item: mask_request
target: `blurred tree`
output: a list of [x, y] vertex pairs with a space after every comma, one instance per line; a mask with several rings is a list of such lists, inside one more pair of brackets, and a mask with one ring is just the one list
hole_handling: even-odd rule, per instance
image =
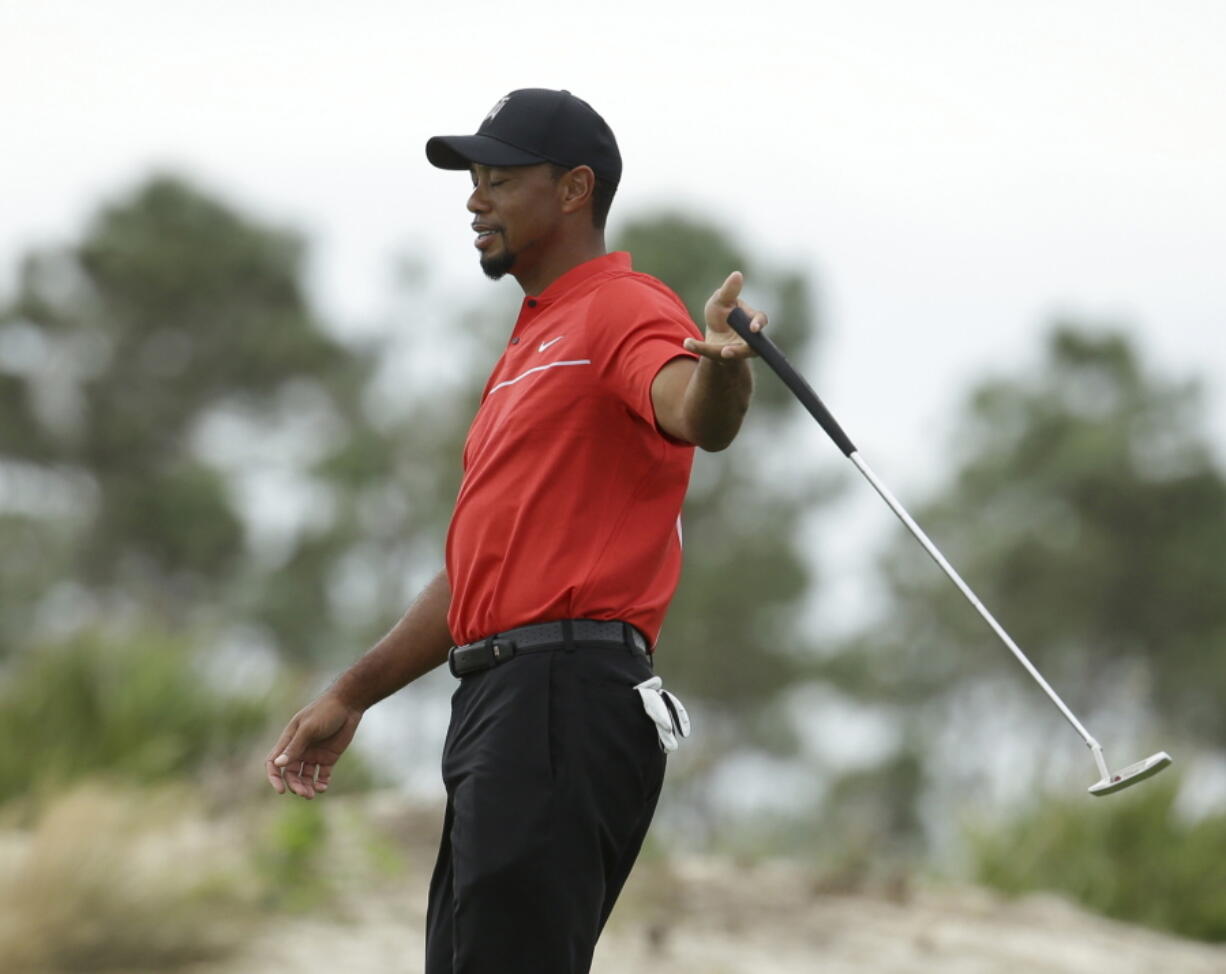
[[25, 623], [44, 598], [68, 581], [112, 604], [132, 602], [170, 618], [181, 617], [194, 600], [217, 600], [241, 572], [245, 553], [243, 523], [228, 476], [198, 448], [202, 427], [221, 410], [272, 413], [288, 393], [308, 385], [327, 397], [347, 392], [346, 371], [360, 372], [345, 349], [327, 335], [309, 309], [301, 281], [303, 243], [290, 233], [261, 226], [176, 178], [156, 177], [97, 212], [79, 244], [29, 255], [20, 268], [15, 295], [0, 313], [0, 464], [34, 482], [35, 510], [8, 512], [7, 536], [35, 531], [47, 539], [68, 532], [54, 573], [24, 559], [5, 559], [5, 612], [21, 607]]
[[[698, 453], [683, 516], [685, 559], [681, 582], [661, 638], [660, 671], [699, 714], [701, 729], [679, 754], [672, 792], [694, 813], [707, 808], [707, 825], [715, 829], [719, 812], [712, 808], [709, 792], [726, 757], [761, 750], [786, 755], [796, 749], [795, 729], [781, 707], [785, 696], [803, 673], [814, 643], [799, 623], [816, 580], [814, 561], [805, 546], [805, 530], [835, 492], [831, 478], [820, 475], [792, 443], [796, 413], [788, 390], [762, 370], [756, 369], [758, 380], [749, 416], [737, 441], [726, 453]], [[796, 270], [762, 267], [738, 251], [730, 236], [716, 226], [675, 213], [628, 222], [614, 244], [632, 253], [635, 268], [661, 278], [683, 298], [696, 322], [702, 323], [705, 300], [733, 269], [744, 271], [749, 302], [768, 311], [772, 336], [799, 365], [812, 351], [818, 332], [809, 282]]]
[[[1226, 544], [1226, 481], [1214, 461], [1201, 424], [1200, 389], [1194, 382], [1175, 382], [1146, 371], [1127, 337], [1064, 325], [1052, 329], [1040, 369], [1016, 379], [992, 379], [972, 391], [955, 442], [948, 485], [929, 503], [913, 510], [917, 520], [1060, 693], [1091, 727], [1112, 726], [1133, 732], [1149, 715], [1185, 739], [1221, 748], [1226, 742], [1226, 600], [1220, 598], [1221, 552]], [[904, 741], [934, 743], [957, 727], [964, 739], [974, 723], [1013, 704], [1040, 712], [1045, 727], [1063, 723], [978, 616], [911, 538], [900, 530], [880, 562], [887, 594], [880, 619], [825, 670], [856, 695], [896, 706], [911, 728]], [[928, 763], [927, 774], [950, 775]]]

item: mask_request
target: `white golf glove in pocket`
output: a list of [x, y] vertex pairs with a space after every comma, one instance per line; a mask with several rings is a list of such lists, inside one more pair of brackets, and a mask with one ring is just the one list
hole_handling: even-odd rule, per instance
[[679, 745], [678, 737], [683, 739], [690, 736], [691, 726], [687, 711], [679, 699], [668, 691], [662, 689], [662, 679], [656, 676], [633, 687], [640, 694], [645, 712], [655, 724], [661, 748], [668, 753], [676, 751]]

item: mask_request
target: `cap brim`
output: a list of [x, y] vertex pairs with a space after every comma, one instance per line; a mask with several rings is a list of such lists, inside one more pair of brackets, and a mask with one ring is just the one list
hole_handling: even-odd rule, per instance
[[489, 166], [513, 166], [537, 164], [546, 160], [491, 137], [482, 135], [438, 136], [430, 138], [426, 145], [427, 158], [437, 168], [452, 170], [467, 170], [473, 163]]

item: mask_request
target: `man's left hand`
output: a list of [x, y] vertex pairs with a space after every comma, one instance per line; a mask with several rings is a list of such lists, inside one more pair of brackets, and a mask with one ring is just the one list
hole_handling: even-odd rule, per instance
[[767, 324], [767, 315], [752, 308], [739, 298], [744, 276], [738, 271], [734, 271], [706, 302], [705, 311], [706, 332], [704, 341], [686, 339], [683, 345], [686, 349], [716, 361], [725, 361], [753, 357], [757, 354], [732, 329], [727, 323], [728, 316], [734, 308], [740, 307], [750, 318], [750, 329], [755, 332], [761, 331]]

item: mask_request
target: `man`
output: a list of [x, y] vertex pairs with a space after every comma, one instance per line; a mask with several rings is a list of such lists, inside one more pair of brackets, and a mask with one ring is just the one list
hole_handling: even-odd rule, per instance
[[388, 635], [291, 720], [267, 759], [273, 789], [311, 799], [324, 791], [366, 708], [447, 660], [459, 679], [442, 763], [448, 803], [427, 918], [427, 974], [575, 974], [588, 970], [597, 938], [638, 853], [660, 791], [676, 708], [661, 708], [650, 656], [680, 571], [680, 514], [695, 446], [720, 451], [734, 439], [751, 396], [750, 350], [725, 323], [733, 306], [745, 307], [758, 331], [767, 319], [738, 301], [741, 275], [732, 273], [707, 304], [705, 337], [696, 330], [679, 299], [660, 282], [632, 270], [628, 254], [606, 252], [602, 227], [621, 174], [621, 158], [611, 129], [587, 103], [564, 91], [524, 88], [499, 100], [473, 136], [435, 137], [427, 143], [427, 157], [438, 168], [469, 171], [473, 187], [468, 203], [482, 268], [493, 279], [513, 275], [526, 295], [509, 342], [491, 376], [464, 448], [464, 475], [446, 542], [446, 565]]

